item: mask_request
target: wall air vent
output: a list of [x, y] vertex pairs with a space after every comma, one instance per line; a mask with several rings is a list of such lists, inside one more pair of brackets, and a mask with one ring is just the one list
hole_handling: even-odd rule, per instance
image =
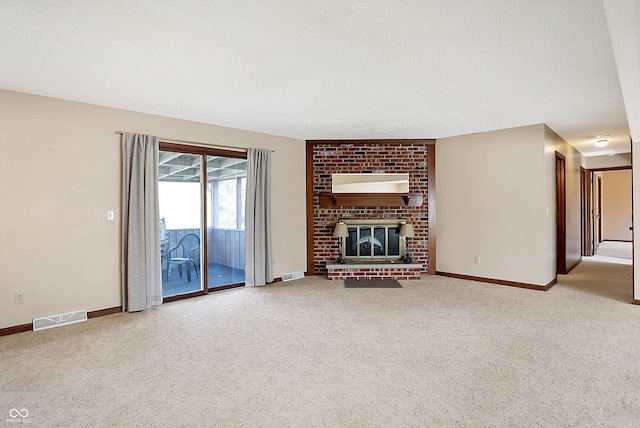
[[37, 331], [79, 322], [87, 321], [87, 310], [81, 310], [72, 312], [48, 316], [33, 319], [33, 331]]
[[304, 278], [304, 273], [301, 271], [297, 271], [299, 272], [287, 273], [282, 275], [282, 281], [290, 281], [292, 280]]

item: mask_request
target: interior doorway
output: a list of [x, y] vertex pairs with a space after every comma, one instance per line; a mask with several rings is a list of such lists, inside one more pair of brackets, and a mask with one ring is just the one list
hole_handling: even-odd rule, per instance
[[583, 212], [583, 218], [588, 222], [587, 227], [583, 229], [583, 239], [591, 251], [583, 251], [583, 256], [591, 256], [597, 253], [599, 246], [606, 241], [631, 242], [633, 238], [632, 229], [633, 225], [631, 171], [630, 167], [623, 167], [619, 168], [609, 168], [586, 170], [589, 179], [584, 183], [590, 187], [590, 192], [582, 192], [581, 199], [581, 205], [591, 206], [591, 215], [585, 217]]
[[[608, 272], [602, 277], [609, 278], [615, 284], [614, 277], [624, 286], [617, 291], [619, 297], [624, 300], [633, 299], [633, 223], [632, 200], [632, 179], [631, 166], [618, 167], [598, 168], [581, 170], [581, 204], [583, 208], [582, 217], [583, 222], [582, 233], [583, 246], [582, 250], [583, 261], [596, 266], [601, 265]], [[592, 286], [594, 290], [601, 294], [606, 295], [613, 292], [608, 281], [597, 280]]]

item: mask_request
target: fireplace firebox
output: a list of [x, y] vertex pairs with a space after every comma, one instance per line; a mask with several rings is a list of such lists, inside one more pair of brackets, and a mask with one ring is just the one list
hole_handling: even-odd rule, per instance
[[396, 262], [404, 259], [406, 253], [405, 240], [400, 237], [399, 232], [401, 224], [406, 221], [403, 219], [363, 219], [359, 220], [341, 219], [340, 221], [346, 224], [348, 235], [342, 242], [342, 253], [346, 261], [358, 262], [369, 261], [381, 261]]

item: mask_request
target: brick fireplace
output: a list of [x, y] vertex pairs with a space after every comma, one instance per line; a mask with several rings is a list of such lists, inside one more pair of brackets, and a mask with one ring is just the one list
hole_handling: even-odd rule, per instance
[[[435, 244], [429, 240], [429, 229], [434, 226], [435, 216], [429, 210], [434, 199], [429, 199], [429, 190], [434, 190], [435, 154], [434, 140], [345, 140], [341, 141], [307, 141], [307, 149], [308, 247], [308, 274], [326, 274], [331, 278], [361, 277], [379, 278], [418, 279], [421, 273], [435, 273], [435, 265], [429, 256], [435, 256]], [[339, 239], [332, 236], [337, 221], [359, 220], [363, 221], [372, 219], [383, 220], [401, 219], [413, 225], [415, 235], [409, 242], [413, 265], [402, 264], [395, 261], [389, 265], [355, 262], [350, 265], [336, 266]], [[345, 206], [323, 207], [320, 203], [320, 192], [330, 192], [332, 187], [331, 177], [332, 173], [409, 173], [409, 192], [424, 194], [423, 203], [419, 206]]]

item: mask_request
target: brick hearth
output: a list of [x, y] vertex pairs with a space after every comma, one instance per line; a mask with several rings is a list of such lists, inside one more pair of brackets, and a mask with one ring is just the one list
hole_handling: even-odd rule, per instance
[[332, 280], [351, 279], [386, 279], [409, 280], [416, 280], [420, 279], [422, 264], [390, 264], [386, 265], [380, 264], [328, 264], [326, 266], [328, 279]]

